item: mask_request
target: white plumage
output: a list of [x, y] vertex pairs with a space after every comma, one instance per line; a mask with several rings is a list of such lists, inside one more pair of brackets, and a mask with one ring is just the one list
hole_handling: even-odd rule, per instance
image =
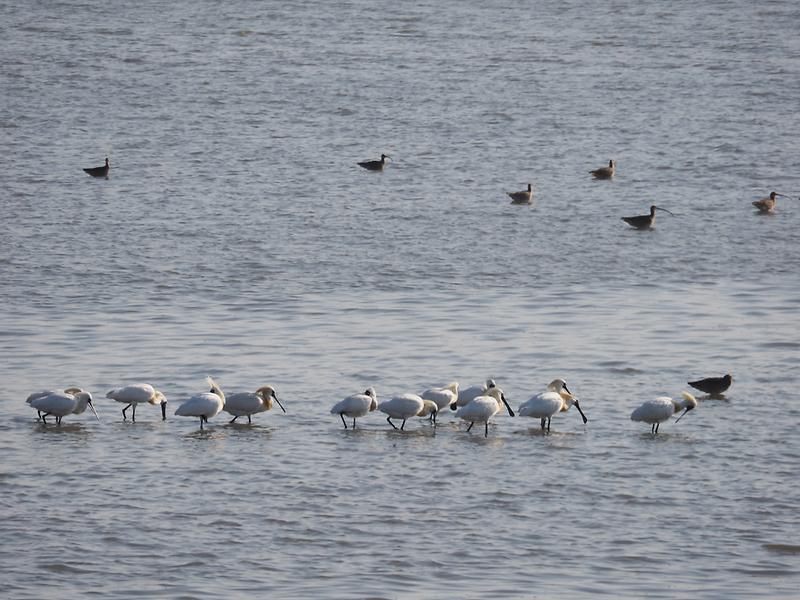
[[378, 406], [377, 399], [377, 394], [374, 388], [370, 387], [363, 394], [354, 394], [347, 397], [335, 404], [330, 411], [331, 414], [339, 414], [345, 429], [348, 428], [344, 418], [345, 416], [353, 419], [353, 429], [355, 429], [356, 418], [361, 417], [372, 411], [376, 410]]
[[175, 413], [178, 416], [191, 416], [200, 418], [200, 429], [203, 430], [203, 424], [223, 410], [225, 403], [225, 395], [210, 376], [205, 379], [211, 388], [212, 391], [195, 395], [191, 397], [179, 406]]
[[456, 408], [464, 406], [477, 397], [485, 394], [488, 389], [496, 387], [496, 382], [492, 379], [487, 379], [485, 384], [481, 385], [474, 385], [459, 391], [456, 405], [455, 406], [451, 404], [450, 408], [455, 411]]
[[251, 419], [251, 415], [270, 410], [273, 406], [273, 400], [278, 404], [284, 413], [286, 412], [283, 406], [277, 396], [274, 389], [270, 386], [262, 386], [254, 392], [245, 392], [232, 394], [225, 397], [224, 410], [234, 416], [230, 423], [234, 423], [239, 416], [247, 416], [248, 423], [252, 423]]
[[696, 408], [697, 404], [696, 398], [691, 394], [684, 391], [680, 400], [664, 396], [646, 401], [633, 411], [630, 417], [632, 421], [643, 422], [651, 424], [651, 433], [656, 434], [661, 423], [667, 420], [680, 410], [684, 411], [676, 420], [677, 423], [687, 412]]
[[501, 389], [495, 386], [489, 388], [484, 395], [479, 396], [475, 398], [456, 412], [456, 416], [471, 423], [467, 430], [470, 431], [475, 422], [485, 423], [485, 437], [488, 437], [488, 422], [501, 408], [501, 401], [508, 410], [510, 416], [514, 417], [514, 413], [508, 404]]
[[117, 388], [107, 392], [106, 397], [127, 405], [122, 409], [123, 419], [127, 420], [126, 410], [132, 407], [132, 421], [135, 422], [135, 415], [137, 403], [148, 403], [154, 405], [159, 404], [161, 408], [162, 420], [166, 420], [166, 410], [167, 400], [163, 393], [155, 389], [152, 385], [144, 383], [136, 383]]
[[423, 399], [419, 395], [409, 393], [393, 397], [391, 400], [385, 401], [379, 404], [378, 409], [388, 415], [387, 420], [394, 429], [398, 429], [391, 419], [402, 419], [403, 421], [399, 430], [403, 430], [407, 419], [418, 415], [424, 408], [425, 404]]
[[546, 391], [532, 397], [521, 405], [518, 410], [518, 415], [541, 419], [541, 428], [549, 431], [551, 418], [555, 414], [566, 411], [574, 404], [585, 424], [588, 420], [581, 409], [578, 399], [570, 393], [564, 380], [559, 378], [548, 384]]
[[99, 417], [92, 403], [92, 397], [90, 393], [77, 388], [68, 388], [63, 392], [54, 391], [36, 392], [30, 395], [26, 401], [39, 412], [41, 420], [46, 424], [46, 417], [52, 415], [56, 416], [56, 422], [59, 426], [63, 417], [69, 414], [82, 414], [88, 406], [99, 422]]
[[433, 388], [423, 391], [419, 396], [425, 400], [431, 400], [436, 404], [437, 412], [449, 406], [453, 403], [457, 401], [459, 394], [459, 385], [457, 380], [439, 388]]

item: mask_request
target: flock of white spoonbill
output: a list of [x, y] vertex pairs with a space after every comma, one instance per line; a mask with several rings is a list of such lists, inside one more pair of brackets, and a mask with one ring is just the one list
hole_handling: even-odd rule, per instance
[[[384, 413], [389, 424], [396, 430], [403, 431], [407, 420], [413, 417], [427, 417], [435, 426], [437, 414], [448, 407], [461, 419], [468, 423], [467, 432], [477, 423], [484, 425], [484, 436], [488, 438], [488, 426], [491, 419], [504, 408], [508, 415], [540, 419], [541, 430], [549, 432], [552, 417], [574, 406], [585, 425], [588, 421], [577, 397], [571, 393], [564, 379], [558, 378], [549, 383], [547, 388], [521, 404], [516, 414], [493, 379], [483, 384], [460, 390], [457, 381], [442, 387], [427, 389], [419, 394], [409, 393], [398, 395], [379, 403], [375, 389], [371, 386], [363, 393], [350, 395], [334, 405], [329, 412], [339, 416], [345, 429], [349, 429], [346, 419], [352, 419], [352, 429], [356, 428], [356, 419], [376, 410]], [[251, 424], [252, 415], [272, 409], [274, 402], [286, 413], [272, 386], [262, 386], [255, 391], [226, 395], [212, 378], [208, 376], [209, 391], [191, 396], [176, 409], [175, 415], [199, 418], [201, 431], [207, 422], [224, 410], [233, 416], [230, 423], [245, 415]], [[90, 393], [78, 387], [70, 387], [60, 391], [40, 391], [31, 394], [25, 401], [38, 412], [38, 419], [47, 425], [47, 417], [54, 416], [58, 426], [65, 415], [84, 413], [88, 406], [99, 421]], [[683, 410], [676, 422], [697, 406], [697, 399], [687, 392], [682, 392], [682, 399], [661, 397], [645, 402], [631, 413], [631, 420], [651, 424], [651, 432], [656, 435], [659, 425]], [[167, 397], [150, 384], [136, 383], [110, 390], [105, 397], [126, 405], [122, 410], [123, 420], [127, 420], [126, 410], [132, 408], [131, 420], [135, 422], [137, 404], [160, 405], [162, 420], [166, 420]], [[694, 387], [714, 397], [720, 397], [732, 384], [732, 376], [727, 375], [688, 382]], [[399, 429], [393, 420], [402, 421]]]

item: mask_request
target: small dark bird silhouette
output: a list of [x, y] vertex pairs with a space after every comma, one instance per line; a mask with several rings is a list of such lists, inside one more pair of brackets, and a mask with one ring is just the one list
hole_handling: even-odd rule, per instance
[[732, 377], [729, 373], [721, 377], [712, 377], [688, 382], [689, 385], [712, 396], [721, 396], [730, 386], [732, 382]]
[[368, 161], [358, 162], [358, 165], [368, 170], [375, 171], [381, 171], [385, 168], [387, 158], [392, 158], [388, 155], [382, 154], [380, 160], [374, 160]]
[[595, 179], [610, 179], [614, 176], [616, 168], [616, 161], [610, 159], [607, 167], [603, 167], [590, 171], [590, 175], [591, 173]]
[[520, 191], [514, 192], [508, 192], [507, 194], [512, 200], [512, 204], [530, 204], [532, 200], [533, 194], [533, 187], [531, 183], [528, 183], [528, 187], [527, 190]]
[[632, 227], [642, 230], [651, 228], [653, 226], [655, 219], [655, 210], [661, 210], [675, 216], [671, 211], [652, 205], [650, 208], [650, 213], [647, 215], [643, 215], [627, 217], [622, 217], [621, 220], [622, 220]]
[[103, 166], [88, 168], [83, 169], [86, 173], [93, 177], [100, 178], [108, 178], [109, 166], [109, 160], [106, 156], [105, 161], [105, 165]]

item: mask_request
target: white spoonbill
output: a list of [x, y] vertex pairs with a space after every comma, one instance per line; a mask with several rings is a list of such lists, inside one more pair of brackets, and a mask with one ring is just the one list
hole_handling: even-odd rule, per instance
[[427, 417], [433, 424], [435, 427], [436, 423], [436, 417], [440, 409], [438, 405], [433, 400], [425, 399], [423, 397], [423, 407], [419, 413], [416, 416], [423, 418]]
[[372, 411], [376, 410], [378, 406], [376, 390], [371, 386], [363, 393], [350, 395], [334, 405], [331, 410], [331, 414], [339, 414], [345, 429], [348, 429], [344, 416], [354, 419], [352, 426], [355, 430], [356, 417], [361, 417]]
[[559, 412], [566, 412], [573, 404], [582, 417], [584, 424], [588, 421], [579, 404], [579, 400], [570, 393], [564, 380], [558, 377], [548, 385], [546, 391], [532, 397], [521, 405], [518, 410], [519, 415], [541, 419], [541, 428], [550, 432], [550, 425], [551, 417]]
[[46, 424], [46, 417], [52, 415], [56, 416], [56, 422], [59, 426], [63, 417], [69, 414], [80, 414], [84, 412], [88, 406], [98, 421], [100, 421], [96, 411], [92, 403], [92, 397], [90, 393], [76, 388], [68, 388], [68, 390], [73, 390], [73, 393], [63, 392], [50, 392], [43, 395], [37, 395], [29, 400], [30, 405], [38, 411], [42, 422]]
[[463, 407], [477, 397], [485, 394], [487, 390], [497, 386], [493, 379], [487, 379], [485, 385], [475, 385], [459, 391], [458, 395], [457, 402], [450, 405], [451, 410], [455, 410], [459, 407]]
[[132, 422], [135, 422], [135, 413], [137, 404], [142, 403], [148, 403], [154, 405], [159, 404], [161, 408], [162, 420], [166, 420], [166, 412], [167, 400], [163, 393], [155, 389], [152, 385], [144, 383], [135, 383], [111, 390], [107, 392], [106, 397], [127, 405], [122, 409], [123, 419], [127, 420], [126, 412], [128, 408], [132, 408]]
[[457, 411], [456, 416], [471, 423], [467, 429], [468, 433], [476, 422], [483, 422], [485, 425], [485, 437], [488, 437], [488, 422], [501, 408], [501, 402], [504, 404], [510, 416], [514, 417], [514, 412], [509, 405], [501, 389], [495, 386], [488, 389], [485, 394], [477, 397]]
[[403, 421], [399, 430], [403, 430], [407, 419], [418, 415], [422, 412], [425, 406], [425, 402], [420, 396], [410, 393], [395, 396], [387, 401], [381, 402], [377, 409], [388, 415], [387, 420], [394, 429], [398, 429], [391, 419], [402, 419]]
[[254, 392], [246, 392], [233, 394], [225, 397], [224, 410], [234, 416], [230, 423], [234, 423], [239, 416], [247, 416], [248, 420], [248, 424], [251, 424], [251, 415], [270, 410], [275, 400], [285, 414], [285, 409], [277, 397], [274, 389], [270, 386], [262, 386]]
[[677, 422], [689, 411], [697, 407], [697, 400], [693, 395], [684, 391], [682, 393], [683, 398], [679, 400], [664, 396], [651, 400], [646, 401], [633, 411], [630, 417], [632, 421], [644, 422], [652, 424], [651, 433], [657, 434], [660, 423], [665, 422], [676, 413], [683, 409], [683, 413], [674, 421]]
[[[55, 390], [41, 390], [36, 392], [31, 393], [26, 399], [26, 403], [30, 405], [35, 399], [47, 396], [51, 394], [57, 394], [62, 392]], [[80, 392], [85, 391], [79, 387], [70, 387], [63, 390], [63, 394], [69, 394], [73, 395]], [[38, 415], [36, 420], [41, 420], [41, 411], [37, 411]]]
[[191, 397], [179, 406], [174, 415], [183, 416], [191, 416], [200, 418], [200, 429], [203, 430], [203, 422], [207, 423], [209, 418], [212, 418], [222, 411], [225, 404], [225, 395], [210, 376], [205, 379], [210, 387], [210, 392], [198, 394]]
[[424, 400], [431, 400], [436, 404], [437, 410], [436, 412], [445, 408], [457, 401], [459, 394], [459, 385], [457, 380], [439, 388], [432, 388], [424, 391], [419, 395]]

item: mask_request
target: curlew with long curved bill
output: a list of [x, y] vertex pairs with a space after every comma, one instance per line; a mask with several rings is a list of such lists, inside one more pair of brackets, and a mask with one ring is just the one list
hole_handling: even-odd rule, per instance
[[675, 216], [671, 211], [654, 205], [651, 205], [649, 214], [629, 217], [622, 217], [621, 220], [622, 220], [635, 229], [642, 230], [650, 229], [654, 225], [655, 219], [655, 211], [660, 210]]
[[104, 178], [108, 179], [109, 167], [110, 169], [108, 156], [106, 157], [104, 166], [92, 167], [83, 169], [87, 174], [93, 177], [100, 178]]
[[729, 373], [721, 377], [711, 377], [688, 382], [689, 385], [699, 390], [708, 394], [713, 397], [721, 397], [724, 392], [728, 390], [733, 380], [732, 376]]
[[769, 197], [760, 199], [752, 202], [753, 206], [757, 208], [759, 212], [764, 213], [770, 213], [774, 211], [777, 202], [776, 197], [781, 196], [779, 197], [789, 198], [789, 196], [772, 191]]
[[531, 204], [533, 196], [533, 187], [531, 183], [528, 184], [527, 190], [512, 192], [507, 192], [507, 194], [512, 200], [511, 204]]
[[609, 160], [609, 165], [593, 170], [589, 171], [592, 176], [596, 179], [610, 179], [614, 177], [616, 169], [616, 160]]
[[386, 164], [386, 158], [392, 158], [388, 155], [382, 154], [380, 160], [373, 160], [358, 162], [357, 164], [363, 168], [372, 171], [383, 171]]

